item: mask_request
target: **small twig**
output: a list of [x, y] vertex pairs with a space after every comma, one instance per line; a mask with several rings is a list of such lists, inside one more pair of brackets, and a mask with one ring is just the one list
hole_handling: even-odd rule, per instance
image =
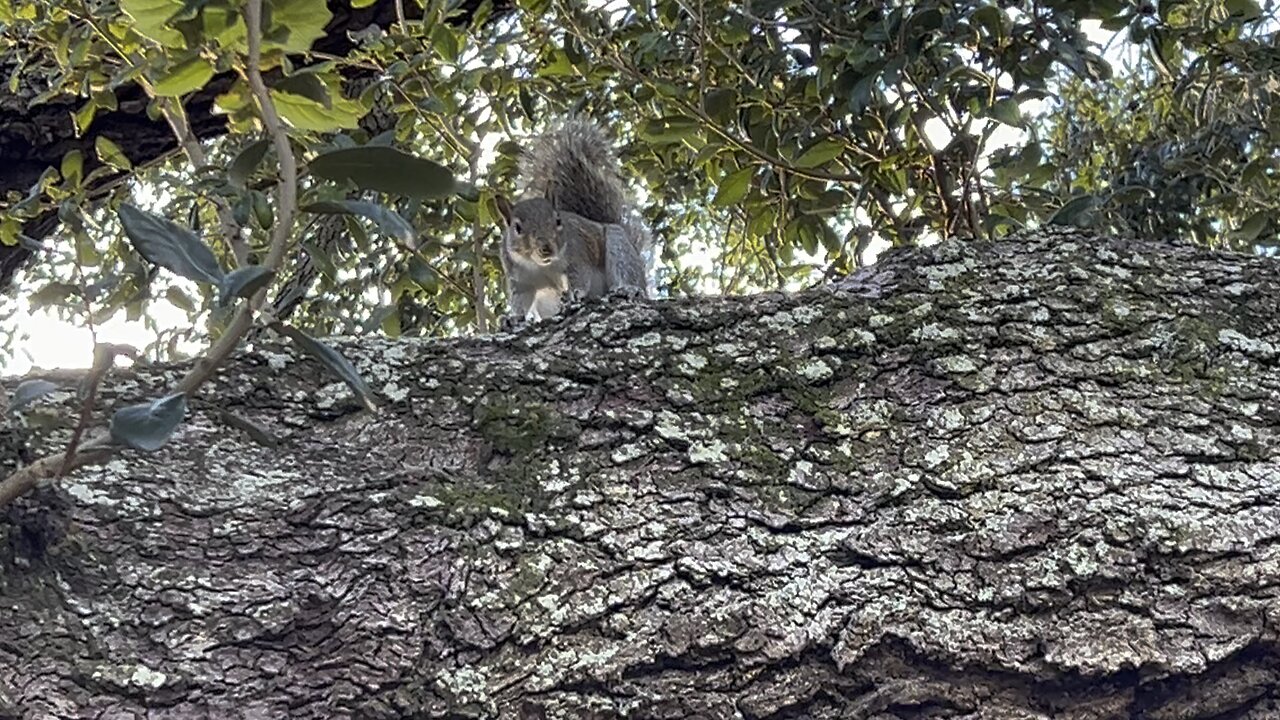
[[[246, 11], [249, 56], [245, 75], [260, 107], [264, 124], [274, 143], [280, 166], [276, 220], [265, 265], [274, 270], [280, 266], [295, 219], [297, 207], [297, 163], [286, 132], [275, 109], [261, 74], [261, 14], [262, 0], [248, 0]], [[77, 453], [62, 452], [42, 458], [16, 471], [0, 482], [0, 508], [29, 491], [41, 480], [64, 474], [84, 465], [106, 461], [115, 450], [108, 433], [101, 432], [87, 440], [81, 441]], [[254, 315], [265, 299], [267, 291], [265, 287], [243, 304], [224, 333], [193, 365], [192, 369], [176, 384], [174, 392], [190, 395], [203, 384], [234, 350], [252, 325]]]
[[[193, 168], [198, 170], [207, 166], [207, 158], [189, 123], [186, 113], [180, 102], [173, 100], [161, 103], [162, 112]], [[237, 267], [245, 267], [249, 261], [249, 245], [242, 236], [240, 225], [236, 222], [232, 209], [225, 199], [214, 194], [210, 198], [213, 203], [223, 235], [231, 248]]]
[[95, 345], [93, 365], [82, 383], [83, 395], [78, 422], [63, 454], [63, 461], [56, 476], [65, 475], [69, 470], [92, 413], [101, 382], [113, 364], [117, 355], [124, 355], [137, 361], [138, 351], [131, 346], [102, 343]]
[[224, 409], [218, 409], [218, 416], [225, 423], [244, 432], [255, 442], [265, 447], [274, 448], [279, 446], [279, 439], [257, 424], [248, 419]]
[[[483, 335], [489, 332], [489, 321], [488, 310], [485, 300], [485, 284], [483, 256], [484, 243], [489, 234], [489, 229], [481, 221], [478, 213], [477, 218], [472, 229], [473, 233], [473, 246], [474, 262], [472, 268], [472, 283], [473, 301], [475, 312], [477, 333]], [[479, 153], [474, 151], [469, 159], [469, 181], [473, 184], [478, 184], [480, 179], [479, 162]]]

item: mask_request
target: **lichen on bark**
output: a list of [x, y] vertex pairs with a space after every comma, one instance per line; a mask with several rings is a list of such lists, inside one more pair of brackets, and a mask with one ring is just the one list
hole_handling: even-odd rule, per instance
[[[999, 243], [951, 243], [894, 253], [858, 276], [802, 294], [656, 301], [589, 308], [511, 336], [424, 342], [359, 339], [340, 344], [382, 398], [382, 410], [370, 415], [311, 361], [270, 345], [239, 355], [193, 403], [191, 417], [164, 450], [78, 471], [8, 509], [0, 562], [0, 717], [1224, 717], [1269, 717], [1279, 713], [1275, 617], [1280, 550], [1280, 273], [1274, 260], [1206, 252], [1186, 245], [1094, 237], [1078, 231], [1047, 230]], [[158, 393], [182, 368], [145, 367], [104, 387], [103, 410]], [[10, 466], [64, 442], [65, 429], [37, 431], [9, 419], [0, 461]], [[222, 410], [244, 418], [279, 440], [266, 448], [219, 419]], [[69, 413], [74, 399], [53, 397], [36, 411]]]

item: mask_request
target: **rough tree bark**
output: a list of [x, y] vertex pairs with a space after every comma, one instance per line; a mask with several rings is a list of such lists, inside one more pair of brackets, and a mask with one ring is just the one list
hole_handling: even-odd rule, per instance
[[[85, 174], [101, 165], [94, 150], [96, 137], [103, 136], [115, 142], [136, 167], [148, 164], [178, 149], [172, 130], [164, 120], [146, 116], [147, 96], [137, 85], [130, 85], [116, 90], [118, 110], [100, 112], [82, 137], [76, 135], [72, 117], [86, 99], [68, 96], [33, 105], [32, 100], [48, 87], [40, 73], [24, 73], [16, 93], [0, 95], [0, 187], [0, 197], [12, 190], [24, 195], [49, 166], [57, 167], [66, 153], [78, 149], [83, 154]], [[323, 35], [313, 46], [313, 51], [343, 57], [355, 47], [350, 33], [376, 25], [387, 29], [397, 20], [397, 4], [411, 14], [421, 6], [411, 0], [375, 0], [365, 7], [353, 8], [350, 0], [328, 0], [327, 7], [332, 15]], [[214, 100], [232, 84], [233, 73], [225, 73], [212, 79], [204, 88], [184, 98], [184, 107], [195, 135], [203, 140], [225, 134], [225, 118], [212, 112]], [[15, 273], [31, 258], [31, 251], [24, 247], [0, 245], [0, 291], [9, 286]], [[51, 212], [27, 223], [24, 232], [38, 240], [50, 234], [59, 224], [55, 213]], [[463, 0], [449, 22], [468, 24], [482, 0]], [[512, 0], [495, 0], [491, 18], [504, 16], [515, 9]], [[0, 56], [0, 68], [6, 78], [17, 60]], [[119, 180], [115, 177], [100, 182], [103, 187]]]
[[[0, 528], [0, 718], [340, 718], [454, 717], [837, 718], [1259, 718], [1280, 716], [1276, 615], [1280, 608], [1280, 270], [1274, 260], [1048, 230], [1018, 240], [900, 251], [848, 281], [802, 294], [654, 302], [589, 309], [514, 336], [419, 343], [364, 340], [342, 346], [385, 400], [379, 414], [366, 414], [314, 364], [275, 347], [240, 356], [201, 397], [176, 438], [156, 455], [124, 454], [101, 468], [82, 470], [10, 508]], [[155, 396], [179, 370], [154, 366], [108, 386], [108, 404]], [[218, 418], [219, 407], [269, 432], [275, 447], [256, 443]]]

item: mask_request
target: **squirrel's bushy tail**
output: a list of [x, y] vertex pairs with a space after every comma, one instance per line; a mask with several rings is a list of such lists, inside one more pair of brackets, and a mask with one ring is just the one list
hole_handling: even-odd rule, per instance
[[559, 210], [571, 212], [596, 222], [621, 224], [627, 236], [643, 254], [651, 246], [651, 235], [635, 208], [628, 203], [620, 163], [610, 142], [600, 127], [590, 119], [572, 115], [561, 120], [531, 142], [522, 154], [519, 163], [519, 184], [526, 195], [552, 198]]

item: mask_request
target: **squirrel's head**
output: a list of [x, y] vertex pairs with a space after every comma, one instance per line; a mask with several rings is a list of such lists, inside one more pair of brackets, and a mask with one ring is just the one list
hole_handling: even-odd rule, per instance
[[499, 212], [505, 226], [504, 240], [510, 252], [538, 265], [549, 265], [559, 260], [563, 249], [562, 228], [561, 219], [553, 201], [545, 198], [533, 198], [522, 200], [512, 205], [503, 195], [496, 198]]

